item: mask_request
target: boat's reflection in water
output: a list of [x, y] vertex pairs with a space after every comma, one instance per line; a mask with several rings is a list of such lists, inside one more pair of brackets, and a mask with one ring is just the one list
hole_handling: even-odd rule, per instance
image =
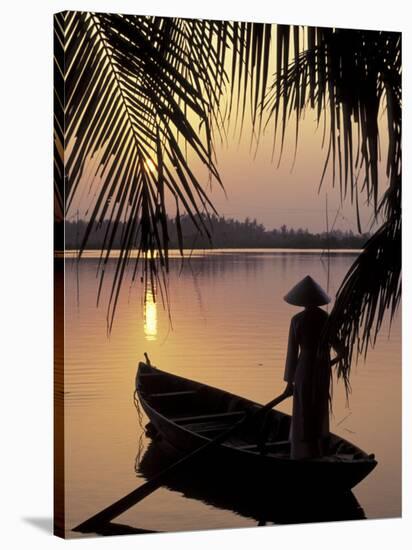
[[[342, 494], [328, 495], [319, 493], [307, 495], [288, 494], [287, 492], [266, 494], [264, 485], [248, 484], [247, 480], [248, 476], [246, 470], [242, 479], [237, 476], [232, 476], [226, 467], [224, 471], [215, 465], [211, 472], [210, 462], [197, 463], [184, 473], [170, 478], [164, 486], [170, 490], [178, 492], [187, 498], [197, 500], [220, 509], [229, 510], [244, 517], [255, 519], [258, 525], [277, 524], [285, 524], [366, 519], [364, 511], [351, 491]], [[138, 475], [148, 480], [174, 462], [178, 458], [168, 449], [151, 440], [146, 451], [136, 465], [136, 471]]]

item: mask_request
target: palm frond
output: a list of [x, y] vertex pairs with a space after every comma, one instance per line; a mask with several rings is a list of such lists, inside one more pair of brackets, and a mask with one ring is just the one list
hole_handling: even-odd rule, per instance
[[[321, 184], [325, 177], [327, 168], [332, 164], [332, 184], [339, 180], [342, 200], [349, 195], [351, 201], [357, 205], [359, 191], [365, 190], [367, 199], [377, 212], [380, 206], [379, 201], [380, 188], [378, 179], [379, 157], [379, 116], [386, 103], [388, 114], [388, 132], [390, 144], [387, 156], [388, 175], [389, 179], [399, 173], [400, 156], [401, 62], [400, 50], [401, 42], [400, 33], [390, 32], [318, 28], [312, 27], [306, 28], [302, 41], [298, 30], [294, 29], [294, 61], [289, 63], [289, 35], [293, 30], [288, 27], [278, 34], [277, 73], [265, 99], [265, 104], [269, 118], [275, 120], [276, 129], [281, 118], [281, 149], [284, 141], [285, 126], [292, 113], [296, 115], [297, 135], [301, 116], [306, 108], [315, 109], [318, 125], [325, 116], [328, 120], [329, 135], [326, 151], [325, 167], [321, 179]], [[309, 45], [305, 49], [304, 41]]]
[[386, 313], [389, 313], [389, 320], [393, 319], [401, 298], [401, 226], [400, 219], [392, 218], [384, 223], [366, 244], [364, 249], [349, 270], [338, 292], [336, 301], [328, 321], [327, 332], [328, 339], [332, 342], [337, 338], [343, 344], [345, 351], [337, 367], [337, 376], [343, 378], [347, 391], [349, 390], [349, 381], [354, 351], [358, 357], [361, 353], [366, 356], [369, 346], [374, 344]]
[[[214, 148], [216, 136], [223, 137], [234, 110], [242, 132], [247, 106], [251, 113], [253, 133], [258, 141], [262, 126], [274, 121], [275, 135], [280, 134], [280, 156], [283, 148], [286, 126], [294, 113], [298, 141], [301, 117], [306, 109], [314, 109], [319, 124], [324, 123], [328, 130], [323, 181], [328, 169], [332, 169], [332, 184], [339, 182], [342, 200], [349, 196], [357, 211], [361, 192], [383, 217], [384, 223], [350, 271], [338, 293], [330, 325], [348, 344], [347, 354], [340, 366], [342, 376], [348, 376], [354, 345], [360, 352], [371, 343], [372, 326], [380, 327], [385, 310], [398, 302], [400, 294], [400, 260], [391, 253], [389, 243], [392, 238], [397, 251], [400, 242], [401, 160], [401, 37], [399, 33], [216, 21], [192, 20], [93, 13], [65, 12], [57, 22], [57, 37], [64, 46], [64, 60], [59, 62], [66, 93], [61, 108], [64, 112], [65, 128], [56, 130], [55, 147], [58, 180], [65, 182], [61, 203], [68, 212], [86, 186], [84, 180], [99, 181], [89, 212], [89, 225], [82, 244], [83, 249], [93, 228], [109, 219], [101, 257], [99, 295], [108, 258], [122, 219], [122, 243], [111, 292], [108, 321], [111, 326], [124, 273], [133, 247], [139, 250], [133, 276], [138, 274], [138, 262], [142, 259], [142, 279], [162, 288], [168, 267], [167, 196], [173, 197], [176, 213], [176, 225], [181, 251], [184, 245], [180, 223], [180, 212], [188, 213], [198, 231], [209, 235], [208, 216], [214, 209], [204, 182], [190, 167], [192, 157], [199, 159], [214, 180], [221, 185]], [[382, 185], [378, 177], [379, 155], [379, 114], [386, 108], [389, 141], [387, 160], [388, 187], [380, 201]], [[371, 272], [377, 277], [369, 292], [366, 285]], [[60, 157], [61, 145], [65, 148], [64, 174]], [[271, 79], [270, 71], [274, 63], [276, 72]]]
[[99, 176], [101, 182], [89, 216], [89, 224], [81, 247], [82, 251], [91, 231], [107, 218], [112, 222], [102, 250], [100, 289], [113, 242], [121, 219], [127, 220], [110, 300], [109, 326], [112, 322], [123, 274], [132, 248], [138, 248], [144, 260], [143, 273], [149, 268], [152, 277], [168, 267], [168, 240], [166, 217], [166, 192], [175, 198], [177, 213], [180, 206], [190, 215], [199, 231], [208, 234], [209, 230], [201, 214], [215, 211], [202, 183], [191, 169], [186, 154], [187, 149], [205, 165], [212, 178], [221, 184], [215, 162], [212, 135], [222, 118], [218, 103], [224, 80], [224, 53], [227, 47], [226, 37], [216, 43], [215, 23], [189, 20], [73, 12], [66, 13], [65, 52], [66, 120], [65, 137], [68, 151], [65, 164], [68, 179], [66, 189], [67, 212], [72, 206], [81, 182], [94, 162], [96, 166], [93, 177]]
[[[64, 150], [65, 146], [64, 135], [64, 63], [64, 30], [65, 18], [64, 13], [59, 13], [54, 15], [54, 86], [53, 95], [54, 103], [53, 107], [54, 111], [54, 164], [53, 168], [54, 178], [54, 207], [55, 235], [57, 235], [59, 224], [63, 225], [64, 215], [64, 160], [65, 154]], [[63, 251], [64, 246], [63, 239], [59, 239], [55, 244], [55, 249]]]
[[[373, 345], [386, 313], [392, 318], [400, 301], [401, 289], [401, 34], [394, 32], [309, 28], [305, 31], [308, 48], [301, 50], [299, 31], [294, 30], [294, 62], [288, 63], [288, 35], [293, 30], [285, 27], [278, 39], [277, 74], [265, 100], [270, 119], [275, 118], [275, 130], [281, 118], [281, 153], [287, 121], [294, 112], [296, 119], [296, 142], [298, 138], [300, 118], [306, 108], [315, 109], [318, 125], [322, 118], [328, 121], [329, 133], [325, 163], [320, 185], [324, 180], [328, 167], [332, 166], [332, 183], [339, 182], [342, 201], [348, 196], [355, 205], [360, 232], [359, 194], [365, 191], [367, 200], [374, 208], [375, 218], [382, 213], [383, 223], [374, 236], [366, 243], [363, 252], [351, 267], [338, 291], [326, 334], [331, 343], [338, 336], [344, 345], [341, 360], [338, 365], [338, 376], [343, 378], [348, 392], [350, 371], [353, 355], [366, 354], [369, 346]], [[388, 144], [386, 163], [387, 188], [380, 200], [382, 184], [379, 180], [379, 115], [386, 107]]]

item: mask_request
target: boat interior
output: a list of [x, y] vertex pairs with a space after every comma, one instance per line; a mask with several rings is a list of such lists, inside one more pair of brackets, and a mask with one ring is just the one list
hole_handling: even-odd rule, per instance
[[[246, 409], [251, 413], [258, 411], [260, 406], [244, 398], [183, 378], [156, 369], [140, 366], [136, 382], [139, 394], [152, 408], [177, 426], [207, 439], [212, 439], [229, 428], [238, 421], [244, 418]], [[290, 454], [290, 444], [288, 440], [291, 416], [272, 409], [263, 420], [261, 416], [254, 418], [250, 413], [250, 418], [240, 429], [227, 440], [225, 444], [246, 452], [261, 453], [287, 459]], [[330, 433], [326, 454], [320, 460], [328, 460], [351, 461], [372, 458], [348, 441]]]

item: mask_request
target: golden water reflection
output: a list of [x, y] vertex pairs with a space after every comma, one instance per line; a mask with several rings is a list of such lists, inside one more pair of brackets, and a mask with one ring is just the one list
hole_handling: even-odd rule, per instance
[[[66, 536], [76, 536], [72, 528], [143, 483], [144, 478], [136, 478], [135, 458], [140, 437], [145, 453], [150, 443], [143, 430], [148, 418], [144, 414], [140, 422], [132, 399], [137, 365], [147, 351], [153, 364], [172, 373], [216, 387], [261, 403], [267, 402], [284, 390], [283, 374], [290, 317], [299, 311], [287, 304], [282, 298], [294, 283], [309, 273], [326, 289], [327, 273], [317, 253], [242, 250], [235, 253], [200, 253], [182, 268], [180, 260], [170, 262], [169, 294], [172, 298], [173, 331], [159, 292], [142, 294], [143, 285], [136, 284], [129, 292], [133, 272], [127, 273], [123, 289], [119, 296], [116, 318], [110, 338], [106, 338], [106, 305], [110, 297], [110, 283], [105, 287], [100, 308], [96, 308], [96, 271], [99, 259], [81, 258], [77, 271], [70, 262], [66, 262], [65, 281], [65, 371], [64, 418], [65, 458], [64, 463]], [[375, 348], [369, 351], [367, 360], [353, 366], [352, 391], [348, 406], [342, 383], [334, 379], [331, 430], [378, 457], [378, 466], [353, 492], [368, 518], [399, 517], [401, 513], [401, 318], [400, 311], [392, 325], [389, 339], [387, 327], [382, 329]], [[232, 509], [230, 502], [219, 502], [213, 494], [192, 495], [183, 487], [160, 487], [152, 496], [122, 514], [115, 522], [145, 530], [166, 531], [256, 526], [256, 517], [242, 514], [244, 503], [253, 508], [256, 501], [242, 493]], [[330, 259], [329, 293], [334, 295], [355, 258], [346, 253]], [[109, 261], [106, 270], [109, 283], [116, 274], [116, 261]], [[207, 483], [218, 492], [220, 481], [211, 480], [200, 470]], [[279, 410], [291, 414], [291, 401], [279, 405]], [[273, 509], [277, 514], [279, 500], [275, 498]], [[241, 488], [245, 488], [245, 480], [238, 480]], [[226, 491], [228, 499], [237, 494]], [[152, 463], [151, 456], [146, 456], [146, 463]], [[188, 475], [190, 482], [198, 475]]]
[[157, 303], [155, 302], [153, 290], [151, 288], [147, 288], [145, 293], [144, 308], [144, 331], [145, 339], [149, 341], [155, 341], [157, 338], [158, 327], [157, 312]]

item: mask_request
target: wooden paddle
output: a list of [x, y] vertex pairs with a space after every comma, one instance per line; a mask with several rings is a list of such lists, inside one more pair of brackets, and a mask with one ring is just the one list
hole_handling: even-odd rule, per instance
[[242, 418], [225, 431], [212, 440], [199, 447], [173, 464], [169, 466], [149, 480], [122, 498], [83, 522], [72, 530], [85, 533], [94, 531], [96, 527], [110, 521], [152, 493], [161, 486], [172, 476], [176, 474], [183, 469], [191, 462], [200, 458], [210, 450], [227, 440], [230, 436], [246, 422], [266, 412], [292, 395], [286, 391], [253, 413], [248, 408]]

